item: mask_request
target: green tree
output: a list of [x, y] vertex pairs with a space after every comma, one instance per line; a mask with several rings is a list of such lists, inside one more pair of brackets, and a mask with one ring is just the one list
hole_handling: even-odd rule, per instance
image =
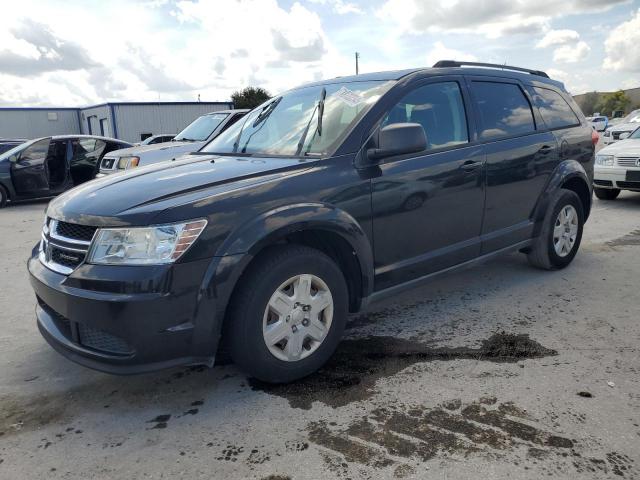
[[252, 109], [269, 99], [271, 96], [266, 90], [260, 87], [247, 87], [243, 89], [235, 92], [231, 96], [235, 108], [240, 109]]
[[597, 110], [601, 112], [604, 115], [612, 116], [613, 112], [619, 110], [625, 111], [631, 102], [631, 101], [622, 90], [618, 90], [620, 91], [605, 94], [600, 101], [597, 106]]
[[580, 103], [580, 106], [585, 115], [589, 116], [596, 112], [598, 103], [599, 103], [600, 97], [598, 93], [594, 91], [595, 92], [590, 92], [585, 95]]

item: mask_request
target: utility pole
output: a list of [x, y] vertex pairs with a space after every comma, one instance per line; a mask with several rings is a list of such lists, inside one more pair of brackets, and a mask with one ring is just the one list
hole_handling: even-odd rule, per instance
[[357, 52], [355, 52], [355, 65], [356, 75], [360, 74], [359, 73], [359, 62], [360, 54]]

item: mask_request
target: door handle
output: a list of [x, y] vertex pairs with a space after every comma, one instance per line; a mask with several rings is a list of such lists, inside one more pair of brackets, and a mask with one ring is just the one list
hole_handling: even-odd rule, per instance
[[482, 165], [482, 162], [480, 161], [467, 160], [459, 167], [462, 169], [466, 171], [470, 171], [474, 170]]
[[553, 149], [553, 147], [548, 145], [543, 145], [538, 151], [538, 153], [545, 154], [546, 154], [552, 151]]

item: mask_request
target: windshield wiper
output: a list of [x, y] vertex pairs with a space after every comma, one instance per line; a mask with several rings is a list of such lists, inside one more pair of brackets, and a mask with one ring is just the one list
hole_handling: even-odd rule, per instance
[[[264, 107], [254, 122], [253, 127], [255, 127], [259, 121], [261, 121], [269, 115], [275, 106], [283, 97], [278, 98]], [[239, 131], [235, 139], [233, 146], [233, 152], [237, 152], [241, 136], [248, 120], [248, 115], [244, 118], [242, 126]], [[246, 149], [246, 142], [244, 147]]]
[[199, 141], [191, 138], [183, 137], [179, 139], [175, 139], [171, 141], [181, 141], [192, 142]]
[[297, 147], [296, 154], [297, 156], [301, 154], [308, 132], [316, 110], [318, 111], [318, 118], [316, 126], [316, 130], [319, 136], [323, 135], [322, 134], [322, 119], [324, 111], [324, 104], [326, 97], [326, 88], [323, 88], [320, 95], [320, 99], [312, 111], [311, 116], [304, 130], [300, 140]]

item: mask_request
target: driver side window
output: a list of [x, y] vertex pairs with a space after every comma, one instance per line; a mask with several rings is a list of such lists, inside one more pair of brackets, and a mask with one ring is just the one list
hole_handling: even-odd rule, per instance
[[28, 147], [20, 154], [19, 159], [22, 161], [29, 161], [40, 160], [44, 161], [48, 155], [50, 142], [50, 138], [47, 138], [34, 143]]
[[408, 94], [390, 110], [384, 119], [381, 126], [399, 123], [418, 123], [424, 128], [427, 139], [427, 149], [433, 149], [444, 148], [467, 143], [469, 142], [468, 130], [463, 98], [457, 82], [441, 82], [422, 86], [415, 89]]

